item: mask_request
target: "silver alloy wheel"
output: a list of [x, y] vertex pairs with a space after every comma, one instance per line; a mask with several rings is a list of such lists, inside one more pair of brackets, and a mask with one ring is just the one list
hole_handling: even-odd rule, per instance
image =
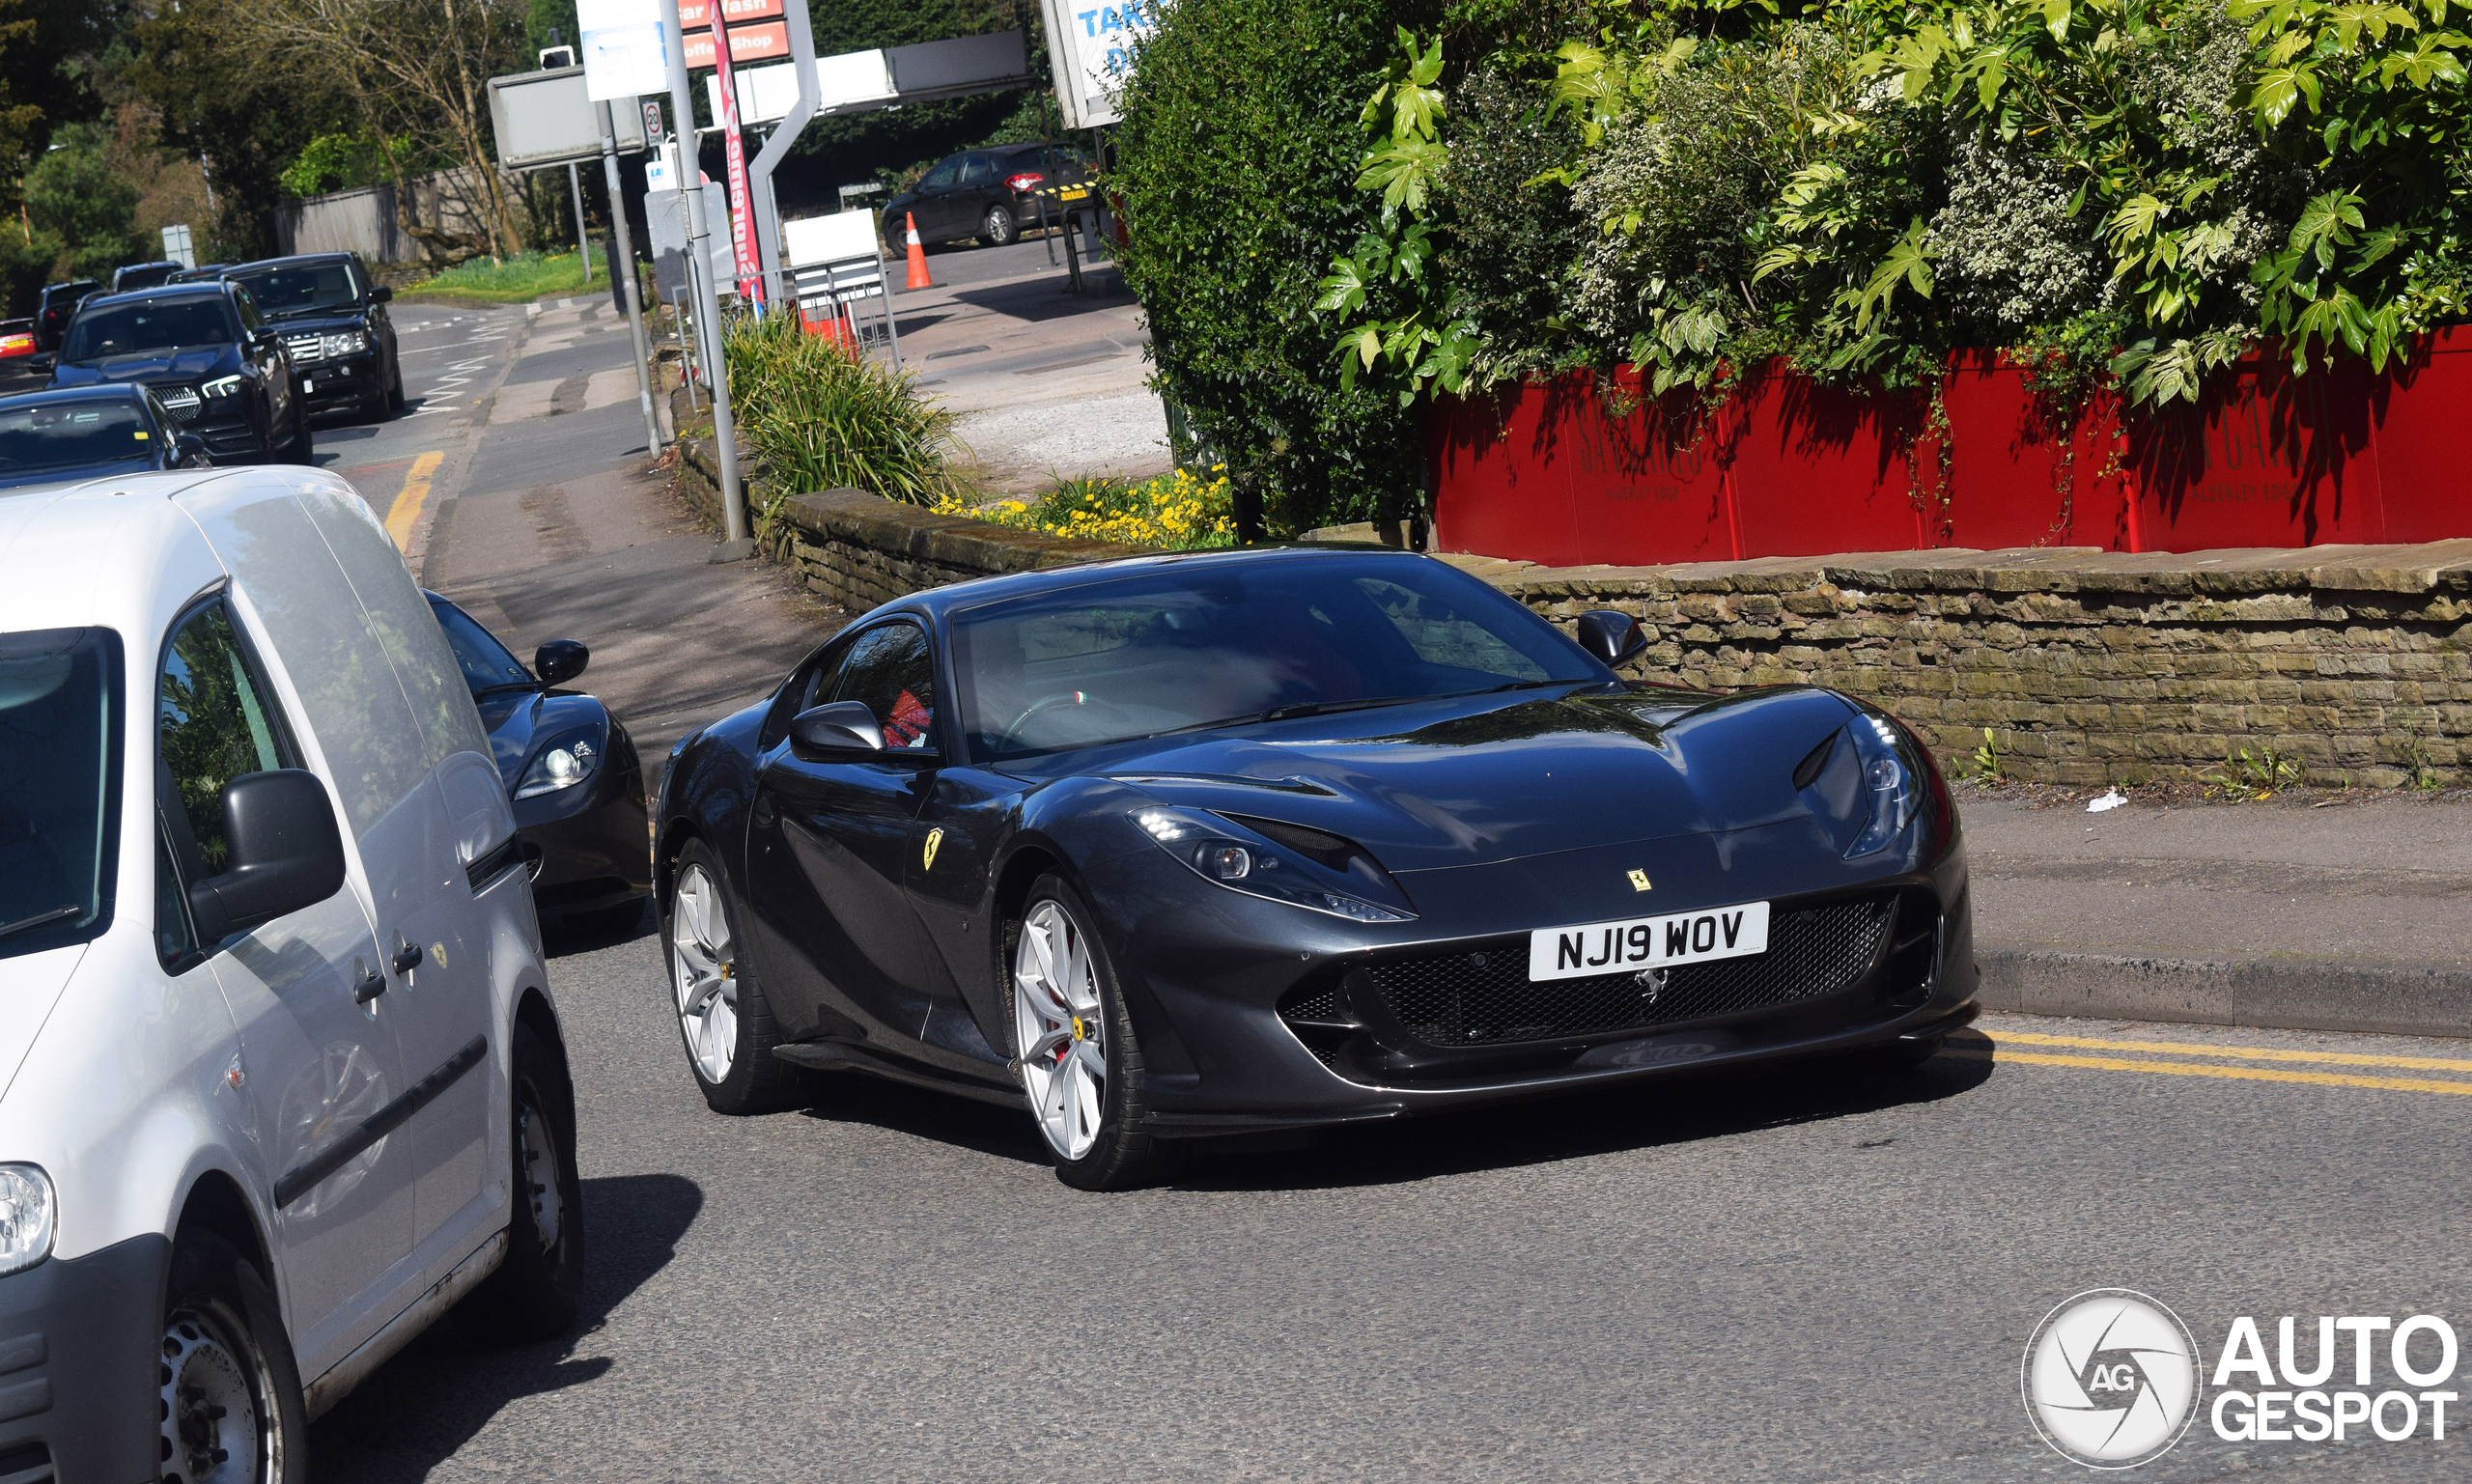
[[679, 1014], [691, 1059], [705, 1082], [716, 1087], [726, 1080], [733, 1067], [738, 1026], [737, 991], [728, 920], [719, 898], [719, 887], [700, 865], [689, 865], [681, 877], [672, 912], [672, 957]]
[[1097, 1139], [1106, 1101], [1105, 1019], [1088, 944], [1078, 921], [1053, 898], [1036, 902], [1022, 925], [1013, 972], [1016, 1057], [1034, 1116], [1051, 1146], [1067, 1162], [1083, 1159]]
[[187, 1484], [246, 1484], [280, 1476], [279, 1461], [271, 1455], [277, 1442], [261, 1428], [261, 1399], [271, 1393], [271, 1382], [254, 1362], [254, 1351], [239, 1337], [245, 1332], [238, 1319], [217, 1302], [181, 1308], [167, 1320], [161, 1343], [161, 1394], [162, 1478]]
[[518, 1137], [522, 1159], [522, 1176], [528, 1188], [536, 1236], [543, 1255], [554, 1254], [559, 1245], [563, 1227], [563, 1193], [559, 1181], [555, 1133], [546, 1114], [527, 1098], [518, 1100]]

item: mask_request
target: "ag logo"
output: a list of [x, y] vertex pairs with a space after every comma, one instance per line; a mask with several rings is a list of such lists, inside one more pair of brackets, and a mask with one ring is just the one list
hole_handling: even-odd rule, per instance
[[2021, 1382], [2027, 1412], [2041, 1436], [2057, 1452], [2095, 1469], [2121, 1470], [2152, 1461], [2177, 1442], [2196, 1415], [2201, 1375], [2193, 1336], [2174, 1313], [2152, 1298], [2127, 1290], [2102, 1289], [2078, 1295], [2056, 1307], [2038, 1326], [2024, 1354]]

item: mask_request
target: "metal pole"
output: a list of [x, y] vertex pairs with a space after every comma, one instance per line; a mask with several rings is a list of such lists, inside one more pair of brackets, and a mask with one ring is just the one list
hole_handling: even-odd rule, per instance
[[754, 195], [755, 236], [768, 294], [778, 301], [784, 294], [784, 267], [776, 200], [772, 176], [815, 112], [821, 98], [806, 0], [784, 0], [783, 14], [798, 88], [798, 97], [747, 168], [749, 177], [759, 184]]
[[636, 271], [632, 238], [623, 196], [610, 102], [604, 100], [597, 104], [606, 190], [611, 209], [619, 262], [610, 264], [612, 273], [622, 274], [624, 298], [629, 318], [641, 407], [647, 431], [649, 453], [658, 456], [663, 445], [656, 411], [649, 364], [649, 343], [642, 311], [640, 276]]
[[[694, 142], [692, 95], [684, 48], [679, 0], [660, 0], [673, 110], [682, 126], [681, 187], [685, 189], [690, 266], [705, 269], [694, 274], [697, 318], [711, 336], [707, 347], [717, 348], [720, 317], [717, 294], [709, 274], [710, 230], [705, 218], [700, 164]], [[740, 556], [753, 552], [741, 484], [735, 432], [725, 365], [714, 354], [708, 367], [720, 500], [724, 518], [724, 545]], [[716, 49], [728, 44], [717, 4], [711, 9]]]
[[576, 227], [579, 253], [583, 261], [585, 286], [589, 286], [592, 280], [591, 255], [583, 203], [580, 196], [579, 176], [576, 164], [571, 161], [567, 167], [569, 175]]
[[883, 225], [879, 217], [875, 234], [877, 264], [877, 291], [881, 298], [894, 372], [899, 372], [902, 364], [894, 306], [884, 251]]

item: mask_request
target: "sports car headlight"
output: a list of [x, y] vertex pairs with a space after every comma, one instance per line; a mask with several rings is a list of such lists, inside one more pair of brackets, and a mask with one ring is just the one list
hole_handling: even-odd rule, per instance
[[322, 339], [322, 357], [331, 359], [357, 353], [367, 349], [368, 339], [364, 333], [355, 330], [325, 334]]
[[229, 375], [205, 381], [199, 388], [201, 395], [208, 399], [222, 399], [238, 395], [245, 384], [243, 377], [237, 375]]
[[15, 1273], [42, 1261], [51, 1250], [56, 1227], [53, 1186], [42, 1169], [31, 1164], [0, 1164], [0, 1275]]
[[[1413, 920], [1417, 914], [1392, 883], [1374, 884], [1366, 877], [1382, 875], [1376, 867], [1364, 875], [1340, 872], [1303, 857], [1303, 854], [1207, 811], [1161, 806], [1133, 811], [1132, 820], [1160, 847], [1207, 881], [1227, 889], [1361, 922], [1388, 923]], [[1389, 905], [1367, 899], [1367, 890], [1396, 898]]]
[[1900, 834], [1915, 816], [1920, 801], [1921, 781], [1895, 724], [1884, 715], [1865, 712], [1846, 727], [1854, 745], [1862, 784], [1868, 806], [1868, 820], [1845, 854], [1850, 860], [1882, 850]]
[[536, 754], [519, 782], [514, 798], [521, 799], [576, 786], [594, 774], [600, 763], [603, 746], [602, 731], [598, 725], [573, 729], [553, 739]]

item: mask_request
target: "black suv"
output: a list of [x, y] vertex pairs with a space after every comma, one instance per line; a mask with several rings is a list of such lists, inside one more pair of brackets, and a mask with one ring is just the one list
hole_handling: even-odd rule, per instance
[[[1032, 193], [1044, 189], [1084, 187], [1090, 176], [1088, 156], [1071, 146], [1044, 142], [973, 150], [941, 160], [913, 186], [891, 199], [883, 217], [886, 241], [895, 255], [907, 250], [906, 216], [914, 216], [922, 243], [934, 244], [974, 238], [986, 245], [1000, 246], [1016, 240], [1021, 230], [1040, 223], [1040, 208]], [[1049, 222], [1057, 223], [1059, 203], [1052, 194], [1045, 205]]]
[[242, 286], [281, 336], [299, 376], [307, 408], [314, 415], [346, 410], [365, 420], [377, 420], [405, 404], [396, 333], [386, 307], [393, 291], [373, 283], [356, 254], [336, 253], [296, 256], [244, 264], [222, 270], [223, 280]]
[[311, 462], [313, 439], [285, 342], [264, 319], [244, 287], [217, 281], [91, 296], [81, 303], [65, 330], [50, 385], [61, 388], [110, 383], [136, 383], [150, 388], [184, 430], [199, 434], [216, 463], [244, 461]]
[[37, 350], [42, 352], [55, 351], [59, 347], [64, 329], [80, 302], [102, 288], [98, 280], [80, 279], [46, 286], [42, 292], [36, 318]]

